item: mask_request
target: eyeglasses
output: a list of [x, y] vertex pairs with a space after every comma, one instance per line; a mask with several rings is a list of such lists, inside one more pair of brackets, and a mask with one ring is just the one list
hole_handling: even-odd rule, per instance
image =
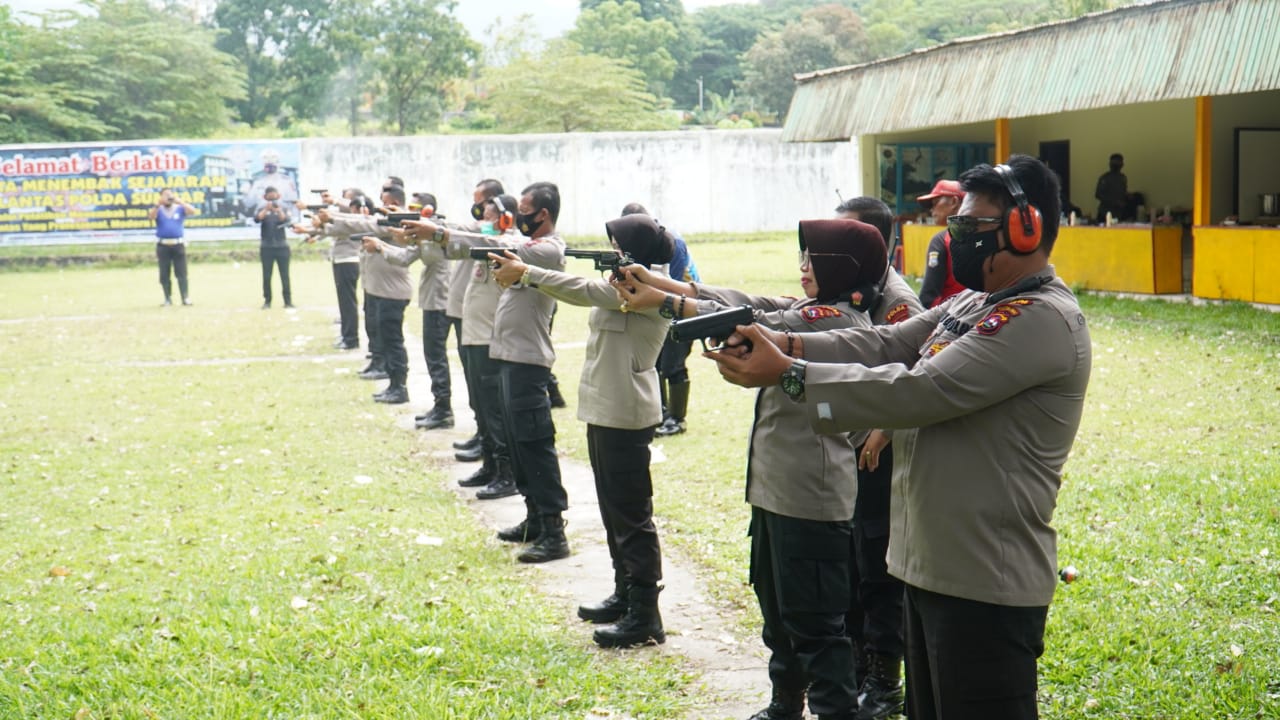
[[1004, 228], [1004, 218], [994, 217], [953, 215], [947, 218], [947, 230], [954, 242], [969, 242], [973, 235], [978, 234], [978, 225], [991, 224], [997, 225], [999, 230]]
[[803, 269], [811, 266], [811, 261], [809, 253], [805, 250], [801, 250], [798, 254], [799, 265], [801, 269]]
[[840, 253], [811, 253], [805, 250], [799, 252], [799, 261], [801, 269], [811, 268], [813, 259], [822, 257], [835, 258], [842, 258], [853, 263], [856, 269], [861, 269], [861, 262], [850, 254]]

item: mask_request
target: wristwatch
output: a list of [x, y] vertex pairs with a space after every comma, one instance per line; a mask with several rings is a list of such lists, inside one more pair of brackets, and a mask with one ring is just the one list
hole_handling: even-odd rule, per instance
[[442, 226], [437, 226], [432, 238], [433, 241], [438, 244], [444, 240], [445, 234], [445, 228]]
[[666, 319], [674, 319], [675, 315], [675, 299], [673, 295], [667, 293], [659, 309], [659, 315]]
[[780, 375], [780, 385], [784, 392], [793, 400], [800, 401], [804, 399], [805, 393], [805, 380], [807, 361], [800, 359], [795, 359], [789, 368]]

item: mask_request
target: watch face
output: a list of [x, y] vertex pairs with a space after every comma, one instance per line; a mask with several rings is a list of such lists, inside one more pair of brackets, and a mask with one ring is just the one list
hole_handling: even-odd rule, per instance
[[785, 393], [794, 398], [801, 396], [804, 392], [804, 380], [791, 369], [789, 369], [783, 373], [781, 380], [781, 386]]

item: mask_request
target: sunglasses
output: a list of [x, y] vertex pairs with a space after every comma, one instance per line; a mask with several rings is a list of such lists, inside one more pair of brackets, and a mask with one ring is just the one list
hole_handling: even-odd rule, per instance
[[1004, 218], [998, 217], [968, 216], [956, 215], [947, 218], [947, 230], [953, 241], [965, 243], [970, 241], [973, 235], [977, 234], [979, 225], [992, 224], [998, 225], [998, 229], [1003, 229], [1004, 223]]

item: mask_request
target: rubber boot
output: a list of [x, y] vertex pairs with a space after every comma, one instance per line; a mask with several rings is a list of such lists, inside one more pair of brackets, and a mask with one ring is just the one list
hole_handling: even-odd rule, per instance
[[665, 642], [665, 633], [658, 607], [658, 595], [662, 588], [657, 586], [643, 587], [632, 585], [628, 590], [626, 614], [614, 624], [597, 629], [593, 634], [593, 640], [597, 645], [607, 648], [626, 648], [650, 644], [661, 644]]
[[578, 609], [578, 617], [596, 624], [616, 622], [623, 617], [627, 609], [629, 585], [624, 579], [615, 579], [615, 585], [613, 593], [599, 603], [582, 605]]
[[751, 716], [748, 720], [803, 720], [803, 711], [805, 699], [805, 690], [790, 690], [774, 687], [770, 704], [764, 709]]
[[856, 720], [881, 720], [902, 714], [904, 705], [904, 692], [901, 680], [901, 658], [876, 654], [872, 654], [870, 668], [859, 698], [859, 708], [856, 716]]
[[565, 558], [569, 556], [570, 552], [564, 530], [565, 522], [559, 513], [541, 514], [542, 532], [536, 542], [519, 554], [517, 558], [520, 562], [529, 563], [541, 563]]
[[669, 436], [684, 433], [686, 429], [685, 419], [688, 405], [690, 390], [690, 382], [681, 383], [671, 382], [669, 386], [668, 398], [669, 402], [669, 409], [668, 418], [654, 431], [657, 436]]

